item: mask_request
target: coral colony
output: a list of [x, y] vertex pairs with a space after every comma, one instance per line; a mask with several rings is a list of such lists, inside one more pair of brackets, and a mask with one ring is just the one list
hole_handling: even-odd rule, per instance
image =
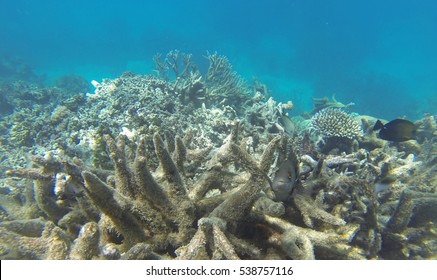
[[189, 54], [173, 51], [164, 56], [155, 56], [156, 70], [155, 75], [143, 76], [127, 73], [113, 80], [93, 81], [94, 94], [71, 94], [84, 86], [79, 77], [64, 77], [54, 88], [44, 88], [25, 82], [2, 82], [0, 90], [3, 106], [10, 109], [0, 120], [0, 169], [2, 173], [0, 193], [0, 259], [277, 259], [428, 259], [437, 257], [437, 133], [436, 116], [428, 115], [414, 124], [418, 129], [414, 140], [399, 143], [378, 139], [372, 128], [377, 119], [348, 113], [352, 104], [345, 105], [334, 99], [315, 99], [315, 109], [306, 117], [289, 117], [294, 103], [278, 103], [269, 97], [267, 87], [259, 82], [249, 85], [235, 72], [226, 57], [215, 54], [205, 55], [210, 64], [206, 74], [199, 73]]

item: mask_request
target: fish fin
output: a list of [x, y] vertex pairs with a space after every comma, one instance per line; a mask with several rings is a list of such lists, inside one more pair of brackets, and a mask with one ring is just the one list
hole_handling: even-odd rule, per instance
[[383, 123], [379, 120], [378, 119], [373, 128], [373, 131], [382, 129], [384, 127]]

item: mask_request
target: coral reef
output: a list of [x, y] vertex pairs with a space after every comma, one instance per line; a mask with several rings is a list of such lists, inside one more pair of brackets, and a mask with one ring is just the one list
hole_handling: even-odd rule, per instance
[[330, 108], [326, 108], [315, 114], [311, 119], [311, 124], [314, 129], [324, 137], [335, 137], [353, 139], [362, 135], [362, 131], [360, 123], [354, 120], [352, 116], [346, 113], [340, 109]]
[[21, 58], [14, 56], [6, 55], [2, 54], [0, 57], [0, 83], [5, 82], [17, 81], [17, 80], [21, 81], [25, 81], [38, 84], [42, 84], [44, 77], [36, 74], [32, 66], [27, 63]]
[[66, 76], [62, 76], [55, 81], [55, 87], [63, 89], [67, 91], [67, 92], [78, 93], [84, 93], [89, 92], [90, 88], [88, 81], [82, 77], [78, 75], [64, 75]]
[[[0, 259], [429, 259], [437, 257], [436, 226], [437, 199], [436, 194], [437, 129], [436, 117], [430, 115], [417, 122], [419, 138], [402, 143], [391, 143], [377, 139], [370, 129], [373, 119], [366, 117], [355, 118], [337, 108], [325, 108], [311, 119], [288, 118], [286, 111], [291, 109], [293, 103], [281, 104], [269, 97], [267, 89], [258, 83], [248, 87], [223, 56], [207, 54], [209, 69], [203, 78], [189, 55], [172, 50], [161, 63], [160, 56], [155, 57], [157, 76], [143, 76], [126, 73], [114, 80], [92, 81], [96, 92], [85, 95], [61, 95], [55, 102], [50, 94], [60, 90], [23, 86], [18, 92], [37, 96], [43, 91], [48, 94], [39, 106], [30, 107], [24, 101], [10, 100], [16, 109], [1, 121], [0, 169], [8, 175], [0, 179]], [[293, 190], [289, 196], [277, 202], [271, 187], [276, 171], [292, 151], [296, 153], [300, 166]]]
[[351, 115], [338, 108], [333, 108], [329, 107], [321, 110], [312, 117], [310, 121], [311, 128], [322, 137], [320, 144], [323, 152], [327, 153], [336, 148], [349, 153], [356, 150], [357, 143], [353, 140], [363, 135], [361, 124]]
[[[39, 247], [31, 258], [106, 258], [103, 248], [110, 245], [123, 255], [141, 244], [151, 249], [150, 254], [165, 258], [196, 259], [202, 258], [214, 259], [265, 258], [266, 248], [251, 245], [258, 236], [249, 235], [253, 226], [272, 225], [283, 240], [275, 251], [269, 251], [270, 256], [304, 258], [314, 256], [313, 247], [342, 243], [346, 243], [338, 246], [344, 250], [357, 226], [342, 227], [346, 222], [320, 209], [313, 209], [316, 203], [302, 193], [293, 198], [298, 208], [306, 218], [312, 217], [329, 225], [340, 226], [327, 233], [309, 230], [310, 238], [306, 241], [311, 250], [302, 255], [290, 242], [302, 242], [294, 239], [304, 231], [284, 220], [268, 216], [258, 211], [252, 212], [252, 208], [268, 185], [268, 174], [282, 137], [275, 137], [264, 147], [262, 157], [257, 161], [238, 145], [238, 124], [235, 124], [225, 143], [213, 153], [205, 163], [206, 169], [194, 183], [183, 175], [184, 160], [181, 165], [176, 162], [185, 155], [199, 152], [175, 148], [172, 156], [159, 134], [155, 133], [153, 139], [156, 156], [160, 166], [153, 172], [147, 168], [144, 138], [138, 144], [134, 159], [129, 163], [126, 144], [127, 138], [121, 135], [116, 141], [109, 136], [104, 137], [115, 168], [114, 176], [102, 171], [88, 171], [85, 166], [78, 165], [69, 160], [57, 160], [50, 156], [33, 159], [39, 169], [8, 171], [6, 175], [34, 180], [34, 201], [49, 222], [55, 228], [63, 243], [51, 248], [53, 241], [44, 247], [48, 234], [28, 240], [29, 246]], [[14, 234], [8, 237], [8, 244], [2, 244], [8, 256], [28, 256], [27, 247], [24, 251], [16, 244], [29, 236]], [[72, 195], [66, 197], [55, 194], [54, 189], [71, 189]], [[230, 190], [211, 196], [205, 195], [216, 188]], [[189, 145], [176, 136], [175, 145]], [[343, 255], [347, 258], [355, 258], [359, 255]], [[242, 167], [233, 172], [236, 163]], [[238, 187], [231, 188], [225, 184], [236, 185], [238, 181]], [[253, 220], [254, 224], [248, 223], [248, 219]]]

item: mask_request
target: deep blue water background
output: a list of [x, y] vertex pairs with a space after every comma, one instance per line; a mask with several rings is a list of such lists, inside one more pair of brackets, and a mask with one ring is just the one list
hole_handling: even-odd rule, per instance
[[226, 55], [239, 73], [249, 80], [256, 77], [270, 88], [275, 99], [282, 101], [292, 100], [295, 105], [295, 114], [312, 108], [311, 97], [335, 96], [344, 103], [353, 102], [357, 104], [351, 109], [363, 115], [367, 114], [388, 119], [397, 117], [420, 118], [424, 112], [437, 113], [437, 1], [377, 0], [358, 1], [338, 0], [283, 0], [222, 0], [218, 1], [198, 0], [181, 1], [159, 0], [152, 1], [130, 0], [118, 1], [64, 0], [0, 0], [0, 56], [18, 57], [33, 67], [37, 73], [47, 75], [47, 83], [53, 82], [57, 77], [68, 74], [78, 74], [89, 80], [100, 80], [105, 77], [114, 78], [127, 70], [139, 73], [149, 73], [153, 68], [152, 55], [176, 49], [193, 54], [198, 64], [207, 63], [202, 56], [209, 51]]

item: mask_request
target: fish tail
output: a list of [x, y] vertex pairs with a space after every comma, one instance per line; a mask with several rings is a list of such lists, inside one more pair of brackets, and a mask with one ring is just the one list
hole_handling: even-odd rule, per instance
[[377, 130], [381, 130], [379, 129], [383, 128], [384, 124], [383, 126], [383, 123], [379, 120], [378, 119], [373, 128], [373, 131]]

